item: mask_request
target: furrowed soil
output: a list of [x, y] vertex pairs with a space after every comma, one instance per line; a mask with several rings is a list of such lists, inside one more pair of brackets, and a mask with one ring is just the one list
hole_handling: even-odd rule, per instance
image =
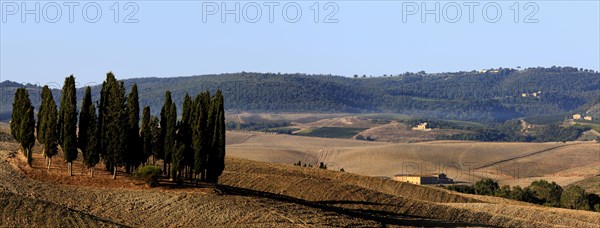
[[44, 159], [37, 147], [32, 167], [27, 166], [25, 159], [14, 142], [2, 142], [0, 148], [0, 223], [4, 226], [89, 227], [188, 227], [211, 226], [241, 227], [330, 226], [370, 227], [383, 226], [510, 226], [545, 227], [552, 226], [575, 227], [599, 227], [600, 213], [544, 207], [500, 198], [461, 194], [434, 187], [420, 186], [350, 173], [294, 166], [290, 164], [275, 164], [230, 157], [226, 158], [226, 167], [218, 186], [187, 183], [176, 185], [164, 180], [161, 187], [151, 188], [123, 173], [119, 172], [116, 180], [112, 180], [109, 172], [103, 171], [101, 163], [97, 167], [93, 178], [78, 160], [74, 164], [74, 176], [67, 176], [66, 164], [59, 155], [55, 156], [49, 172], [46, 168]]
[[460, 182], [472, 183], [483, 178], [492, 178], [502, 184], [528, 186], [532, 181], [542, 179], [556, 182], [561, 185], [567, 185], [588, 178], [600, 175], [600, 143], [580, 141], [561, 143], [553, 142], [539, 143], [490, 142], [454, 141], [433, 141], [413, 143], [373, 142], [347, 139], [328, 139], [324, 138], [266, 134], [257, 132], [228, 132], [227, 151], [230, 156], [258, 161], [292, 164], [297, 163], [317, 165], [322, 162], [333, 170], [343, 169], [347, 172], [376, 177], [392, 177], [397, 174], [412, 174], [421, 175], [433, 173], [446, 173], [448, 177]]

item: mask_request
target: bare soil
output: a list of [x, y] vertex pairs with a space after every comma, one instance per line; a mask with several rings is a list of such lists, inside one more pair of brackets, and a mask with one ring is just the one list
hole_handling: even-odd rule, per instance
[[[99, 164], [92, 179], [79, 161], [74, 163], [75, 176], [67, 176], [66, 164], [59, 155], [55, 156], [51, 169], [47, 172], [40, 148], [36, 148], [32, 167], [27, 166], [25, 159], [14, 142], [2, 142], [0, 146], [0, 224], [5, 226], [90, 227], [130, 226], [135, 227], [189, 227], [214, 226], [239, 227], [261, 227], [312, 226], [320, 227], [431, 226], [456, 226], [547, 227], [552, 226], [575, 227], [599, 227], [600, 213], [544, 207], [500, 198], [462, 194], [434, 187], [420, 186], [350, 173], [293, 166], [289, 164], [266, 163], [231, 157], [226, 158], [226, 168], [218, 186], [186, 184], [178, 185], [163, 180], [164, 187], [150, 188], [121, 171], [115, 181]], [[335, 143], [348, 146], [391, 147], [395, 144], [380, 144], [365, 142], [346, 143], [354, 140], [315, 141], [306, 148]], [[273, 140], [273, 145], [291, 145], [306, 139], [292, 138], [291, 141], [277, 143]], [[255, 136], [233, 145], [242, 145], [263, 140]], [[491, 156], [490, 162], [502, 157]], [[430, 143], [431, 148], [435, 148], [436, 143]]]

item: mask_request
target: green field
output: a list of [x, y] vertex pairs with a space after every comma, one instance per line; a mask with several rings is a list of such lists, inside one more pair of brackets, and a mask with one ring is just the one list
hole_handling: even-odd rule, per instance
[[385, 113], [372, 113], [370, 114], [363, 114], [355, 115], [359, 118], [374, 119], [386, 120], [391, 121], [397, 121], [401, 122], [412, 119], [414, 118], [410, 116], [405, 114]]
[[367, 128], [354, 128], [332, 127], [322, 127], [320, 128], [310, 128], [299, 131], [295, 133], [296, 135], [316, 137], [333, 138], [347, 138], [345, 139], [351, 138], [355, 135]]

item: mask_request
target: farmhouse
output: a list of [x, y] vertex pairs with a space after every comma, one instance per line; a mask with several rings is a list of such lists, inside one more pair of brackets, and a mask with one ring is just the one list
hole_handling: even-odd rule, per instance
[[452, 184], [454, 180], [447, 178], [447, 176], [443, 173], [439, 173], [441, 174], [421, 175], [400, 174], [393, 176], [393, 180], [401, 182], [405, 182], [413, 184], [421, 185], [432, 184]]
[[417, 126], [412, 128], [412, 130], [427, 131], [431, 131], [431, 129], [429, 128], [427, 128], [427, 124], [426, 122], [424, 123], [418, 124]]
[[593, 119], [592, 116], [585, 116], [584, 119], [585, 120], [591, 121]]
[[572, 116], [573, 120], [577, 120], [581, 119], [581, 115], [579, 114], [575, 114]]

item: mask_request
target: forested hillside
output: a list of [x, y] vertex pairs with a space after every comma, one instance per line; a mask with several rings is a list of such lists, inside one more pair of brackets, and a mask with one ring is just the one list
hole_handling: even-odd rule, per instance
[[[221, 89], [225, 97], [225, 108], [230, 111], [275, 112], [348, 112], [355, 113], [384, 112], [403, 113], [422, 117], [482, 121], [502, 121], [518, 117], [560, 114], [575, 110], [581, 106], [594, 100], [600, 92], [600, 74], [594, 71], [567, 67], [554, 67], [550, 68], [530, 68], [522, 70], [500, 69], [481, 71], [427, 74], [423, 72], [380, 77], [366, 77], [362, 76], [348, 77], [325, 75], [256, 73], [243, 73], [164, 78], [138, 78], [125, 80], [125, 87], [129, 87], [134, 83], [138, 84], [141, 106], [149, 105], [155, 116], [163, 103], [163, 91], [170, 90], [175, 98], [182, 98], [186, 92], [194, 94], [207, 90], [214, 91]], [[2, 120], [10, 116], [10, 109], [15, 89], [24, 85], [6, 81], [1, 84]], [[39, 95], [42, 88], [32, 85], [27, 85], [30, 91], [32, 102], [37, 108], [40, 102]], [[94, 87], [91, 94], [98, 97], [100, 87]], [[78, 89], [78, 99], [83, 96], [83, 89]], [[54, 96], [59, 97], [58, 91], [54, 91]], [[177, 104], [181, 104], [182, 100], [174, 100]], [[99, 73], [99, 82], [103, 74]]]

